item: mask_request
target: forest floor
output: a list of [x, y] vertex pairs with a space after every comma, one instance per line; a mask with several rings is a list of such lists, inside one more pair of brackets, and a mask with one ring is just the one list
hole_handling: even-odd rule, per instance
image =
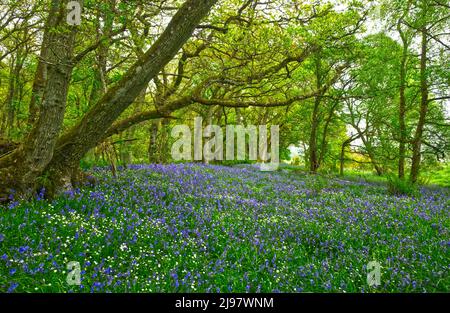
[[[423, 188], [417, 197], [389, 195], [384, 184], [333, 178], [327, 179], [288, 172], [261, 172], [253, 166], [231, 167], [208, 165], [179, 164], [132, 166], [119, 172], [115, 179], [107, 169], [95, 169], [98, 185], [69, 192], [52, 201], [40, 199], [26, 203], [13, 203], [0, 211], [0, 292], [278, 292], [423, 292], [450, 291], [450, 215], [450, 188]], [[372, 288], [367, 283], [367, 263], [377, 261], [381, 267], [380, 285]], [[80, 262], [81, 285], [70, 285], [66, 279], [76, 275], [76, 271], [68, 271], [68, 262]]]

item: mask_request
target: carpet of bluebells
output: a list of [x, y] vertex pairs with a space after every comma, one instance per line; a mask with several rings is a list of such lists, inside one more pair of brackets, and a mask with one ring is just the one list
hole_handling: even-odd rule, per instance
[[[253, 166], [227, 167], [211, 165], [179, 164], [134, 166], [121, 170], [115, 179], [107, 169], [95, 169], [99, 184], [69, 192], [52, 201], [38, 199], [30, 203], [11, 203], [0, 211], [0, 292], [380, 292], [450, 292], [450, 218], [450, 190], [441, 188], [422, 189], [419, 197], [390, 196], [383, 185], [335, 178], [326, 180], [290, 172], [261, 172]], [[372, 260], [381, 264], [381, 286], [368, 287], [366, 266]], [[69, 285], [67, 264], [73, 260], [81, 264], [81, 285]]]

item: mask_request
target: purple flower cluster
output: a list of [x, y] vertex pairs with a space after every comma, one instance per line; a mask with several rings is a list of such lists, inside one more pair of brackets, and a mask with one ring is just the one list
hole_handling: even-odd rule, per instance
[[[374, 260], [381, 264], [381, 285], [377, 290], [392, 292], [416, 292], [449, 291], [449, 259], [449, 194], [449, 189], [424, 189], [418, 198], [389, 196], [382, 185], [329, 179], [323, 188], [317, 189], [316, 178], [281, 172], [265, 173], [251, 166], [229, 167], [193, 164], [170, 165], [134, 165], [120, 171], [116, 179], [105, 169], [95, 169], [100, 182], [97, 186], [70, 192], [52, 202], [42, 200], [19, 204], [0, 216], [0, 291], [63, 292], [290, 292], [319, 291], [358, 292], [372, 290], [367, 284], [367, 263]], [[81, 264], [81, 286], [70, 286], [66, 284], [67, 266], [72, 260]]]

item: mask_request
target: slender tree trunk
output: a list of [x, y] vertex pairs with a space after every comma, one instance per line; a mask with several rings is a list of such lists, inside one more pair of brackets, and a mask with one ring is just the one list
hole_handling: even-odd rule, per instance
[[149, 142], [148, 153], [149, 163], [157, 163], [159, 162], [158, 151], [158, 137], [160, 122], [160, 120], [155, 120], [151, 122], [150, 131], [150, 138]]
[[[205, 127], [209, 125], [212, 125], [213, 123], [214, 106], [210, 106], [209, 108], [208, 106], [208, 110], [205, 123], [206, 124]], [[203, 163], [205, 164], [209, 164], [209, 160], [205, 158], [205, 156], [203, 153]]]
[[[9, 79], [8, 89], [8, 93], [5, 104], [7, 113], [6, 118], [6, 137], [11, 137], [13, 131], [15, 127], [15, 122], [19, 123], [17, 117], [18, 109], [15, 104], [20, 101], [23, 93], [23, 84], [21, 81], [20, 75], [22, 71], [25, 60], [26, 54], [26, 50], [21, 47], [16, 52], [11, 59]], [[21, 40], [25, 40], [26, 36], [26, 31]]]
[[[109, 53], [110, 44], [110, 40], [104, 40], [100, 41], [101, 37], [109, 37], [111, 35], [113, 27], [113, 20], [110, 15], [105, 12], [99, 12], [98, 18], [97, 31], [97, 39], [101, 42], [96, 51], [96, 60], [94, 70], [94, 74], [92, 87], [91, 92], [89, 98], [89, 105], [94, 105], [106, 93], [107, 89], [108, 82], [107, 75], [107, 60]], [[114, 2], [109, 1], [110, 11], [114, 10], [115, 6]], [[101, 19], [104, 23], [103, 28], [102, 26]]]
[[422, 36], [421, 47], [420, 74], [421, 97], [421, 101], [419, 119], [413, 140], [412, 145], [413, 150], [410, 177], [411, 182], [415, 183], [417, 181], [420, 169], [421, 157], [421, 148], [423, 133], [427, 111], [428, 111], [428, 104], [429, 100], [428, 97], [427, 68], [427, 36], [426, 29], [424, 26], [421, 31]]
[[317, 134], [319, 123], [318, 113], [318, 109], [320, 104], [320, 98], [316, 96], [312, 118], [311, 128], [309, 142], [309, 158], [310, 172], [312, 173], [316, 173], [319, 166], [318, 162], [317, 139]]
[[375, 154], [373, 151], [371, 143], [370, 143], [362, 136], [361, 138], [366, 148], [368, 155], [375, 170], [378, 176], [382, 176], [384, 171], [383, 170], [381, 166], [378, 163], [376, 159]]
[[340, 176], [344, 176], [345, 162], [345, 150], [347, 146], [348, 146], [354, 141], [360, 137], [359, 133], [357, 136], [353, 136], [344, 141], [341, 146], [340, 157]]
[[235, 108], [236, 116], [236, 124], [239, 125], [244, 125], [243, 117], [242, 117], [240, 108]]
[[332, 106], [327, 117], [322, 134], [322, 138], [320, 151], [319, 162], [319, 167], [323, 164], [326, 153], [327, 147], [327, 139], [329, 126], [333, 118], [335, 110], [339, 102], [335, 102]]
[[384, 172], [382, 168], [378, 163], [375, 156], [372, 145], [361, 130], [357, 125], [353, 124], [352, 126], [356, 129], [358, 134], [358, 138], [361, 138], [370, 160], [378, 176], [382, 176]]
[[345, 152], [346, 146], [348, 145], [348, 141], [344, 141], [341, 146], [340, 159], [340, 169], [339, 174], [340, 176], [344, 176], [344, 172]]
[[7, 111], [5, 127], [6, 131], [6, 137], [10, 137], [14, 124], [15, 114], [14, 101], [14, 97], [16, 93], [15, 90], [15, 84], [16, 80], [15, 79], [17, 65], [16, 67], [16, 59], [14, 56], [11, 60], [10, 69], [10, 74], [8, 86], [8, 92], [7, 97], [5, 103], [6, 113]]
[[[28, 124], [33, 126], [38, 116], [39, 112], [39, 108], [43, 99], [43, 95], [47, 78], [47, 62], [45, 61], [48, 57], [49, 43], [48, 45], [49, 37], [49, 32], [45, 32], [39, 58], [33, 83], [31, 95], [31, 99], [29, 105], [29, 109]], [[52, 27], [51, 23], [55, 23], [50, 18], [47, 23], [46, 28]], [[54, 5], [51, 10], [57, 10], [58, 8]], [[49, 13], [55, 15], [56, 15], [56, 11]]]
[[345, 150], [348, 145], [354, 140], [356, 139], [352, 138], [349, 138], [343, 142], [341, 146], [340, 157], [340, 170], [339, 172], [340, 176], [344, 176], [345, 162]]
[[[325, 91], [321, 91], [320, 94], [315, 97], [314, 104], [311, 121], [311, 128], [309, 142], [309, 165], [311, 173], [316, 173], [319, 167], [318, 150], [317, 142], [318, 130], [320, 123], [320, 117], [319, 117], [321, 101]], [[315, 59], [315, 69], [316, 83], [316, 87], [318, 91], [322, 89], [322, 75], [321, 56], [319, 52]]]
[[170, 120], [166, 118], [161, 120], [161, 134], [159, 150], [159, 162], [165, 164], [163, 163], [167, 163], [168, 159], [169, 149], [169, 126]]
[[[6, 138], [6, 123], [7, 125], [6, 118], [6, 114], [1, 114], [0, 127], [0, 139], [2, 138]], [[3, 109], [3, 105], [1, 108], [0, 109]]]
[[399, 103], [399, 152], [398, 173], [399, 179], [403, 179], [405, 175], [405, 163], [406, 153], [407, 133], [405, 120], [406, 110], [406, 99], [405, 95], [406, 85], [406, 66], [408, 54], [408, 42], [405, 34], [401, 31], [400, 24], [398, 28], [400, 35], [402, 39], [403, 47], [401, 62], [400, 67], [400, 87], [399, 92], [400, 96]]

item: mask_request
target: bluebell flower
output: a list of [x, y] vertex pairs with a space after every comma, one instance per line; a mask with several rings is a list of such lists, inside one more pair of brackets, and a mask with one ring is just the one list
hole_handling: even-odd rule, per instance
[[23, 254], [24, 253], [27, 251], [28, 251], [29, 247], [27, 246], [22, 246], [20, 247], [19, 248], [19, 253]]
[[13, 284], [12, 282], [10, 286], [7, 291], [9, 293], [15, 292], [14, 291], [19, 285], [19, 283], [13, 282]]

